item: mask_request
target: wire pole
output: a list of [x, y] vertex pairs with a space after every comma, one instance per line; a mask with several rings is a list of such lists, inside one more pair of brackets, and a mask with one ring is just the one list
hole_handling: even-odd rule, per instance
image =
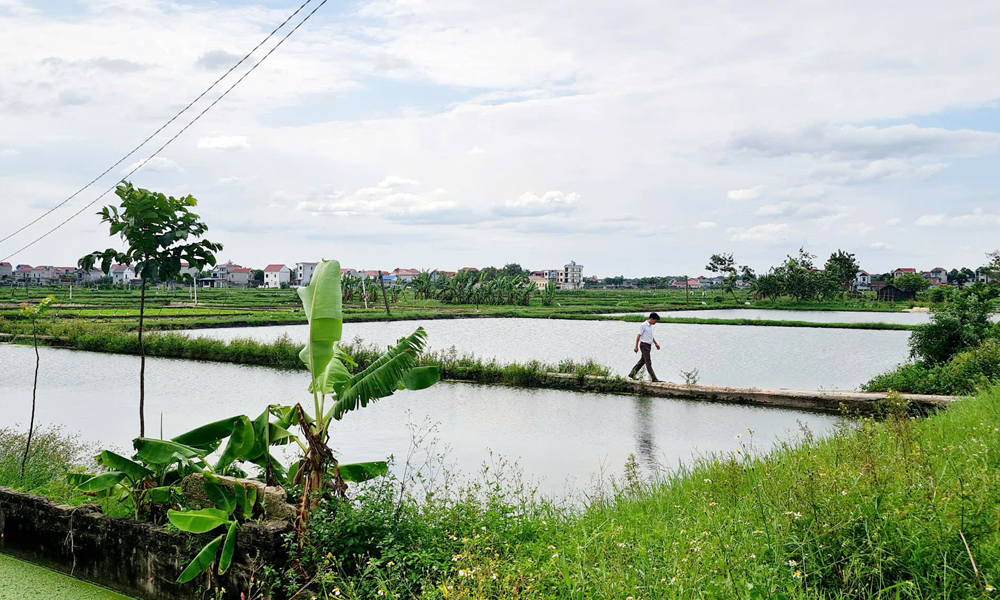
[[378, 271], [380, 285], [387, 314], [387, 316], [391, 316], [388, 300], [386, 293], [384, 282], [383, 274], [381, 270]]

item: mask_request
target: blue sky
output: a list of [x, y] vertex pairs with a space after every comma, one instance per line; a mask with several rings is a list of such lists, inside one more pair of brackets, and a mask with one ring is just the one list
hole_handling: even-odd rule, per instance
[[[1000, 4], [976, 0], [953, 6], [891, 1], [824, 4], [763, 1], [745, 6], [722, 1], [693, 4], [626, 2], [505, 2], [375, 0], [330, 3], [198, 123], [131, 178], [139, 186], [197, 197], [212, 239], [226, 244], [221, 257], [250, 265], [334, 258], [357, 268], [447, 268], [516, 262], [539, 270], [575, 260], [595, 275], [699, 273], [711, 253], [729, 251], [761, 272], [801, 246], [822, 256], [840, 248], [855, 252], [870, 272], [900, 267], [975, 266], [995, 247], [1000, 208], [993, 178], [1000, 139]], [[0, 1], [0, 237], [38, 216], [105, 169], [211, 83], [300, 4], [276, 1], [187, 3], [153, 0], [52, 2]], [[106, 198], [50, 238], [11, 258], [14, 262], [62, 264], [109, 242], [94, 213]], [[153, 151], [145, 147], [76, 200], [0, 246], [5, 257], [90, 201]]]

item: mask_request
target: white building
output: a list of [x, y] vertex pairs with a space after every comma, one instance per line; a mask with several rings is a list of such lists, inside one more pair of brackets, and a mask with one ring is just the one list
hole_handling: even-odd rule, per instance
[[253, 277], [253, 273], [252, 269], [240, 267], [236, 268], [230, 269], [227, 278], [230, 285], [238, 287], [248, 287]]
[[871, 275], [867, 272], [863, 270], [859, 270], [854, 281], [853, 286], [854, 291], [860, 291], [858, 292], [869, 291], [871, 288]]
[[181, 261], [181, 268], [179, 272], [179, 277], [182, 281], [186, 281], [188, 277], [193, 281], [197, 279], [200, 275], [200, 271], [196, 268], [192, 266], [187, 262]]
[[121, 264], [116, 264], [111, 267], [110, 273], [114, 284], [125, 284], [136, 278], [136, 273], [130, 266]]
[[269, 264], [264, 270], [264, 286], [270, 288], [281, 288], [282, 284], [289, 284], [291, 276], [291, 269], [283, 264]]
[[0, 262], [0, 279], [10, 279], [13, 275], [13, 268], [10, 262]]
[[578, 289], [583, 287], [583, 265], [577, 265], [574, 260], [570, 263], [565, 265], [563, 270], [558, 273], [557, 283], [559, 284], [560, 289]]
[[318, 263], [314, 262], [298, 262], [296, 264], [295, 279], [298, 284], [304, 286], [308, 285], [311, 281], [314, 272]]
[[419, 277], [420, 271], [416, 269], [402, 268], [397, 268], [392, 272], [396, 277], [396, 283], [408, 283]]

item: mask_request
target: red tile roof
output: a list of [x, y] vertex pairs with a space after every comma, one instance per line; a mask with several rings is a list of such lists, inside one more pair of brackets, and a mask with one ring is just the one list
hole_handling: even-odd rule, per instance
[[10, 266], [12, 265], [8, 262], [0, 262], [0, 266]]
[[916, 269], [912, 268], [899, 268], [894, 271], [895, 272], [912, 273], [916, 273]]
[[230, 273], [248, 273], [252, 272], [252, 270], [248, 268], [236, 268], [230, 270]]
[[283, 264], [270, 264], [263, 270], [266, 272], [278, 272], [282, 269], [287, 267]]

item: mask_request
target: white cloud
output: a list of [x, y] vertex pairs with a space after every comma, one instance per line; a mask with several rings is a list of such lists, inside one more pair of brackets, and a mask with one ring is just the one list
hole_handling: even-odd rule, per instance
[[759, 185], [751, 188], [730, 190], [727, 194], [727, 199], [743, 201], [746, 200], [753, 200], [759, 198], [764, 188], [765, 187]]
[[874, 250], [886, 251], [893, 250], [894, 246], [887, 242], [880, 241], [870, 244], [870, 248]]
[[770, 242], [779, 240], [788, 230], [788, 225], [785, 223], [767, 223], [748, 228], [740, 227], [733, 227], [726, 230], [730, 240], [734, 241], [755, 242]]
[[786, 201], [777, 204], [765, 205], [759, 207], [756, 213], [759, 216], [771, 217], [776, 216], [785, 216], [809, 219], [816, 219], [836, 215], [838, 212], [836, 208], [818, 202], [808, 203], [798, 203]]
[[934, 214], [932, 215], [923, 215], [919, 217], [916, 221], [916, 225], [921, 226], [929, 226], [938, 225], [944, 222], [946, 216], [943, 214]]
[[886, 220], [885, 224], [888, 226], [895, 226], [899, 225], [902, 221], [900, 217], [894, 217], [887, 220]]
[[339, 216], [373, 215], [389, 218], [399, 218], [425, 216], [429, 214], [455, 209], [458, 205], [448, 198], [448, 191], [439, 188], [425, 193], [397, 192], [396, 187], [418, 185], [416, 181], [397, 176], [390, 176], [375, 186], [359, 189], [349, 194], [342, 191], [318, 190], [308, 193], [307, 198], [296, 203], [296, 210], [313, 214], [327, 213]]
[[214, 150], [229, 150], [248, 149], [249, 147], [247, 136], [231, 135], [219, 135], [217, 136], [210, 136], [202, 137], [198, 143], [198, 148]]
[[0, 150], [0, 156], [16, 156], [22, 153], [18, 150], [13, 148], [8, 148], [6, 149]]
[[123, 169], [120, 174], [126, 175], [137, 168], [140, 172], [172, 172], [183, 173], [184, 169], [174, 160], [169, 158], [157, 156], [158, 157], [144, 158], [131, 164]]
[[701, 221], [695, 225], [695, 229], [708, 229], [717, 227], [717, 223], [713, 221]]
[[486, 151], [482, 148], [478, 146], [476, 146], [469, 150], [469, 154], [484, 154]]
[[525, 192], [516, 199], [508, 200], [501, 206], [496, 208], [495, 212], [501, 216], [516, 217], [527, 217], [557, 214], [567, 214], [573, 212], [579, 205], [579, 195], [573, 192], [567, 193], [559, 191], [549, 191], [539, 197], [531, 192]]
[[[806, 127], [797, 131], [779, 132], [760, 132], [743, 135], [731, 141], [730, 148], [739, 152], [750, 152], [768, 156], [778, 156], [801, 154], [877, 160], [893, 157], [912, 157], [943, 154], [947, 155], [978, 154], [1000, 150], [1000, 133], [964, 129], [958, 130], [924, 127], [908, 124], [880, 128], [872, 126], [832, 125]], [[891, 164], [876, 168], [893, 168]]]

